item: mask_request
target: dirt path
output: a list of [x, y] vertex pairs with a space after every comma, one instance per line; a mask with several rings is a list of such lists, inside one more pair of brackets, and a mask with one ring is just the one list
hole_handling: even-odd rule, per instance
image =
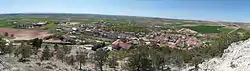
[[228, 34], [230, 34], [238, 30], [240, 28], [236, 28], [238, 29], [235, 29], [229, 32]]

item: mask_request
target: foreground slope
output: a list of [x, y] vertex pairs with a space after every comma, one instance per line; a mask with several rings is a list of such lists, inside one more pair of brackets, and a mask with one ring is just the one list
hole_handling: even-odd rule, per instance
[[199, 71], [250, 71], [250, 39], [249, 39], [245, 41], [235, 42], [237, 43], [232, 43], [231, 46], [229, 46], [225, 51], [224, 49], [224, 53], [221, 58], [214, 58], [204, 62], [198, 66], [200, 67]]

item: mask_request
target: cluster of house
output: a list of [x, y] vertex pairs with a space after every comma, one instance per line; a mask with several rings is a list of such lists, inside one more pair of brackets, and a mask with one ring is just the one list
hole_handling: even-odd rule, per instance
[[101, 49], [110, 50], [122, 50], [120, 49], [125, 50], [129, 50], [130, 49], [132, 45], [127, 43], [125, 43], [118, 39], [119, 40], [117, 40], [111, 43], [113, 44], [106, 46], [103, 48]]
[[[19, 22], [13, 21], [15, 22], [11, 22], [8, 24], [12, 24], [16, 25], [12, 28], [22, 29], [35, 28], [41, 28], [47, 24], [49, 24], [49, 22], [47, 21], [31, 22], [24, 22], [27, 24], [24, 24]], [[57, 21], [52, 23], [55, 23], [53, 24], [60, 25], [72, 25], [81, 24], [78, 22], [73, 22], [61, 21]]]
[[[201, 46], [203, 42], [194, 36], [198, 34], [197, 33], [196, 31], [189, 29], [183, 28], [177, 31], [174, 31], [178, 33], [174, 33], [176, 34], [165, 32], [167, 31], [153, 31], [148, 33], [142, 32], [137, 33], [131, 32], [120, 31], [106, 30], [105, 27], [110, 26], [112, 26], [112, 24], [108, 24], [101, 22], [95, 22], [97, 23], [89, 24], [84, 24], [72, 23], [76, 26], [57, 26], [56, 30], [59, 32], [67, 33], [61, 38], [44, 40], [44, 42], [49, 43], [58, 43], [71, 44], [84, 43], [87, 41], [85, 40], [79, 39], [79, 36], [77, 35], [83, 35], [110, 39], [115, 40], [117, 40], [110, 43], [112, 44], [103, 48], [106, 49], [110, 49], [108, 50], [119, 49], [124, 49], [128, 50], [129, 49], [134, 45], [155, 45], [155, 44], [159, 46], [168, 46], [171, 48], [176, 48], [193, 47], [197, 47]], [[48, 24], [48, 22], [37, 22], [39, 23], [35, 23], [31, 26], [42, 26]], [[57, 25], [69, 24], [70, 23], [64, 22], [57, 22], [56, 21]], [[92, 48], [92, 46], [86, 46], [86, 49]]]
[[181, 29], [181, 30], [177, 32], [181, 34], [174, 34], [168, 33], [161, 31], [157, 32], [153, 32], [145, 34], [138, 34], [138, 35], [143, 37], [139, 37], [127, 36], [121, 38], [125, 39], [125, 42], [130, 44], [137, 45], [137, 44], [148, 45], [155, 44], [161, 46], [169, 46], [171, 48], [182, 47], [180, 48], [187, 47], [197, 47], [201, 46], [203, 42], [194, 36], [198, 33], [194, 31], [189, 29]]
[[[112, 42], [112, 46], [109, 46], [110, 47], [109, 49], [112, 47], [112, 48], [116, 48], [118, 47], [124, 49], [130, 49], [131, 46], [136, 45], [150, 45], [155, 44], [161, 46], [168, 46], [172, 48], [176, 48], [193, 47], [197, 47], [201, 46], [203, 42], [194, 36], [198, 34], [197, 33], [196, 31], [189, 29], [183, 28], [177, 31], [175, 31], [179, 34], [175, 34], [169, 33], [165, 31], [153, 31], [149, 33], [141, 32], [137, 33], [120, 31], [104, 30], [106, 29], [102, 28], [108, 25], [100, 24], [81, 24], [83, 25], [73, 27], [63, 28], [57, 29], [64, 32], [66, 31], [70, 34], [72, 35], [77, 34], [82, 34], [90, 36], [98, 37], [103, 38], [113, 39], [114, 40], [119, 39], [119, 41], [117, 41]], [[119, 45], [118, 43], [119, 42]], [[114, 46], [115, 45], [117, 46]]]
[[47, 24], [49, 23], [46, 21], [42, 21], [44, 22], [40, 21], [42, 22], [32, 23], [22, 24], [17, 22], [13, 22], [10, 24], [14, 24], [16, 25], [12, 28], [22, 29], [33, 28], [38, 28]]

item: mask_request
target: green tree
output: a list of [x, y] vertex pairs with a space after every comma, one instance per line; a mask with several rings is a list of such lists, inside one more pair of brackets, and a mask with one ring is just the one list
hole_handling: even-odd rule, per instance
[[43, 40], [38, 38], [36, 38], [32, 40], [31, 41], [33, 47], [41, 48], [41, 45]]
[[22, 55], [21, 59], [30, 57], [32, 50], [31, 51], [31, 46], [30, 46], [25, 43], [21, 43], [20, 47], [17, 49], [17, 53], [18, 55], [21, 54]]
[[245, 32], [245, 34], [244, 32], [240, 38], [240, 40], [246, 40], [250, 38], [250, 33], [249, 32]]
[[31, 40], [31, 45], [33, 46], [32, 51], [33, 49], [33, 54], [37, 54], [39, 48], [41, 48], [41, 45], [43, 40], [38, 38], [34, 38], [36, 39]]
[[0, 39], [0, 51], [1, 53], [5, 53], [5, 50], [7, 46], [6, 45], [7, 42], [1, 38]]

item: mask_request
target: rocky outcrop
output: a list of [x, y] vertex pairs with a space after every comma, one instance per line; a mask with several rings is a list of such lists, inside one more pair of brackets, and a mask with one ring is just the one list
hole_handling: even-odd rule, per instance
[[[226, 50], [225, 49], [223, 54], [222, 57], [218, 58], [214, 58], [204, 62], [201, 64], [199, 64], [200, 69], [198, 70], [201, 71], [250, 71], [250, 39], [249, 39], [245, 41], [239, 41], [241, 42], [232, 43]], [[186, 71], [185, 69], [184, 71]]]

